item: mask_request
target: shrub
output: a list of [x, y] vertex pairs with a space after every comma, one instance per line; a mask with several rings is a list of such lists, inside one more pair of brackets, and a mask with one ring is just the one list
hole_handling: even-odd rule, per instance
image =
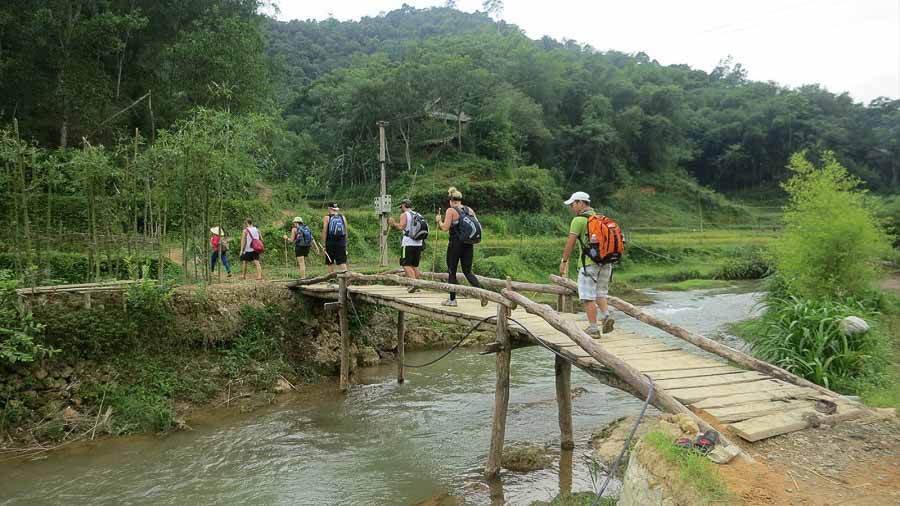
[[879, 351], [885, 341], [876, 329], [861, 335], [846, 336], [839, 329], [839, 321], [848, 316], [859, 316], [871, 322], [875, 320], [877, 306], [881, 303], [876, 299], [863, 299], [848, 298], [838, 301], [823, 299], [805, 299], [794, 296], [781, 298], [771, 295], [766, 299], [767, 309], [748, 337], [754, 355], [816, 383], [833, 389], [849, 387], [863, 376], [876, 374], [884, 368], [884, 359]]
[[769, 260], [758, 254], [754, 254], [746, 258], [730, 259], [714, 274], [714, 279], [729, 280], [738, 280], [761, 279], [770, 275], [773, 269]]
[[37, 358], [53, 355], [57, 350], [44, 346], [35, 340], [43, 330], [43, 325], [34, 320], [30, 312], [20, 315], [15, 303], [17, 296], [15, 292], [16, 284], [10, 271], [0, 269], [0, 363], [14, 364], [18, 362], [30, 362]]
[[865, 192], [859, 189], [860, 181], [850, 175], [829, 150], [822, 155], [823, 166], [819, 168], [813, 166], [801, 152], [791, 157], [789, 168], [796, 174], [782, 186], [791, 197], [784, 216], [785, 226], [781, 238], [775, 242], [773, 249], [777, 267], [795, 294], [807, 297], [827, 296], [831, 294], [861, 294], [868, 288], [875, 273], [874, 261], [889, 251], [889, 239], [871, 210], [867, 205]]
[[145, 268], [144, 277], [137, 283], [129, 286], [126, 292], [126, 307], [131, 321], [135, 324], [139, 334], [146, 338], [144, 342], [161, 342], [166, 337], [172, 318], [169, 302], [174, 292], [172, 287], [148, 277], [148, 273]]

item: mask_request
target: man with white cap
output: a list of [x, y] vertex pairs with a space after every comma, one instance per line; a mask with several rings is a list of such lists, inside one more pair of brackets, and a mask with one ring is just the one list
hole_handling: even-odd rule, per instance
[[[578, 286], [579, 298], [583, 303], [589, 323], [586, 332], [591, 336], [600, 336], [600, 328], [598, 324], [598, 308], [602, 324], [603, 333], [611, 332], [614, 327], [614, 320], [609, 317], [607, 294], [612, 273], [612, 264], [599, 265], [582, 253], [581, 258], [582, 264], [578, 269]], [[596, 214], [590, 205], [590, 196], [582, 191], [576, 191], [565, 203], [575, 216], [572, 220], [567, 241], [563, 253], [559, 269], [561, 276], [567, 277], [569, 270], [569, 263], [572, 253], [575, 249], [576, 241], [586, 246], [592, 239], [587, 236], [588, 230], [588, 217]]]

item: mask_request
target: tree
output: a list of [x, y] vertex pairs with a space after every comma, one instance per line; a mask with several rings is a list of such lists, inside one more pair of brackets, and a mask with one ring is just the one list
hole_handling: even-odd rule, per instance
[[858, 189], [862, 181], [850, 175], [829, 150], [822, 154], [820, 167], [814, 166], [803, 152], [792, 155], [789, 168], [795, 175], [782, 186], [791, 198], [784, 216], [785, 226], [780, 239], [775, 243], [774, 252], [777, 267], [794, 294], [811, 298], [861, 294], [868, 289], [876, 271], [875, 261], [890, 250], [890, 241], [866, 200], [866, 191]]

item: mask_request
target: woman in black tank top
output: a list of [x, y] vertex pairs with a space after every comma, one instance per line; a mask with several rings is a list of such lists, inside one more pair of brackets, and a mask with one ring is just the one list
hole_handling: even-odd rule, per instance
[[[480, 283], [472, 271], [474, 255], [474, 245], [465, 243], [458, 238], [457, 231], [459, 224], [460, 215], [457, 209], [462, 207], [462, 194], [454, 186], [448, 189], [449, 206], [443, 219], [438, 213], [436, 220], [438, 226], [441, 230], [450, 231], [446, 257], [448, 272], [448, 280], [450, 284], [458, 284], [457, 277], [457, 268], [461, 264], [463, 273], [471, 286], [480, 288]], [[449, 300], [442, 303], [443, 305], [456, 306], [456, 294], [451, 291]], [[471, 208], [467, 208], [467, 212], [474, 216], [474, 212]]]

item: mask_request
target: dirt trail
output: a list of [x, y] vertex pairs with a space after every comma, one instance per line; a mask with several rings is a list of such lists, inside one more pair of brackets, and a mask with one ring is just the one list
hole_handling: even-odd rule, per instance
[[[258, 180], [255, 184], [257, 191], [257, 197], [263, 202], [267, 204], [271, 202], [274, 191], [272, 187]], [[290, 219], [296, 215], [296, 211], [291, 209], [280, 209], [279, 212], [283, 219], [275, 220], [270, 224], [274, 227], [278, 227], [283, 226], [285, 221]], [[180, 246], [176, 246], [168, 249], [166, 254], [170, 260], [179, 265], [183, 262], [182, 250]]]
[[880, 288], [885, 291], [892, 292], [895, 294], [900, 294], [900, 272], [896, 272], [890, 274], [883, 279], [878, 282]]
[[754, 463], [734, 463], [720, 468], [732, 491], [739, 495], [747, 505], [795, 505], [799, 506], [874, 505], [900, 504], [900, 421], [895, 417], [887, 419], [874, 417], [841, 423], [834, 426], [823, 426], [765, 440], [749, 447], [748, 452], [758, 461]]

